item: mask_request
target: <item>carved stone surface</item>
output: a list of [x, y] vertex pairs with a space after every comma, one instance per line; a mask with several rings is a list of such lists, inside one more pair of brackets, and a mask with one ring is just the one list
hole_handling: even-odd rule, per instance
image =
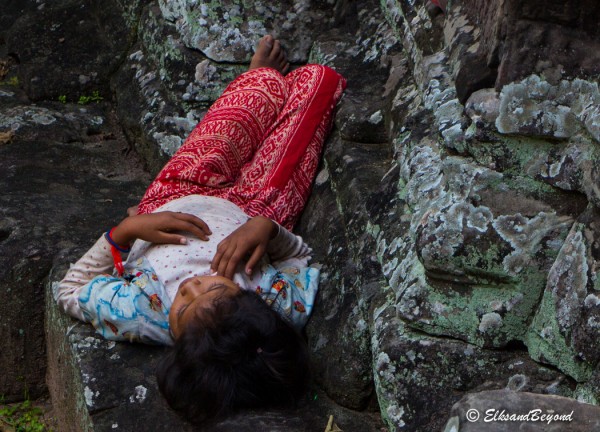
[[210, 59], [219, 62], [249, 62], [256, 42], [263, 35], [269, 33], [280, 39], [289, 52], [290, 62], [306, 62], [313, 39], [310, 34], [316, 29], [322, 30], [332, 24], [331, 3], [323, 1], [296, 1], [288, 0], [275, 3], [263, 1], [246, 2], [238, 0], [197, 2], [160, 0], [159, 3], [164, 19], [174, 24], [181, 39], [186, 46], [200, 51]]
[[461, 53], [461, 61], [455, 65], [457, 95], [463, 103], [473, 91], [492, 86], [500, 91], [504, 85], [520, 80], [534, 74], [543, 75], [550, 83], [555, 84], [562, 79], [572, 79], [576, 77], [595, 77], [600, 71], [599, 61], [600, 55], [600, 32], [595, 20], [597, 11], [594, 0], [575, 0], [567, 2], [558, 0], [522, 2], [518, 0], [484, 1], [479, 0], [466, 0], [451, 4], [447, 29], [460, 21], [469, 35], [468, 44], [463, 33], [460, 38], [447, 38], [450, 32], [446, 32], [446, 42]]
[[[92, 96], [96, 91], [101, 97], [109, 98], [108, 77], [121, 63], [132, 40], [132, 36], [120, 9], [110, 0], [101, 4], [91, 1], [68, 1], [45, 3], [28, 0], [2, 9], [10, 15], [14, 13], [15, 20], [6, 32], [6, 36], [4, 51], [20, 64], [18, 78], [31, 100], [57, 100], [61, 95], [76, 103], [80, 97]], [[18, 13], [31, 8], [32, 13]]]

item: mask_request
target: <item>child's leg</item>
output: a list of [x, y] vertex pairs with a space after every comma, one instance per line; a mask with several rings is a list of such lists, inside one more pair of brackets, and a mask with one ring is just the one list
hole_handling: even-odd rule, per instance
[[184, 196], [195, 194], [223, 196], [239, 175], [241, 167], [251, 159], [266, 133], [280, 112], [287, 97], [287, 87], [281, 74], [270, 67], [251, 70], [241, 75], [228, 86], [221, 97], [213, 104], [205, 116], [188, 137], [186, 141], [161, 171], [147, 190], [139, 206], [139, 213], [149, 213], [169, 201]]
[[299, 217], [309, 196], [311, 187], [318, 165], [324, 140], [330, 130], [333, 118], [333, 111], [345, 87], [345, 79], [328, 67], [319, 65], [307, 65], [292, 72], [285, 77], [289, 95], [286, 103], [262, 144], [251, 161], [243, 167], [240, 176], [228, 194], [227, 199], [237, 204], [250, 216], [261, 215], [272, 218], [290, 230]]

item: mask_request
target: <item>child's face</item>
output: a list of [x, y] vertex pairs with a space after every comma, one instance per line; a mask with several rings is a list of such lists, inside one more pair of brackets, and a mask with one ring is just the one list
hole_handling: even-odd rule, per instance
[[231, 280], [227, 278], [219, 276], [199, 276], [186, 279], [181, 283], [172, 304], [169, 315], [169, 325], [174, 338], [177, 339], [182, 333], [189, 323], [193, 321], [195, 317], [200, 316], [207, 310], [212, 309], [214, 300], [226, 296], [233, 296], [239, 293], [240, 288]]

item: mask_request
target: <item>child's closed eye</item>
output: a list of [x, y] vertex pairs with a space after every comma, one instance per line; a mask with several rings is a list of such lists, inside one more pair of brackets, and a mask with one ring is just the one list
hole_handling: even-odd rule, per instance
[[176, 314], [179, 318], [183, 314], [188, 307], [189, 306], [189, 302], [188, 304], [184, 305], [178, 309], [177, 313]]

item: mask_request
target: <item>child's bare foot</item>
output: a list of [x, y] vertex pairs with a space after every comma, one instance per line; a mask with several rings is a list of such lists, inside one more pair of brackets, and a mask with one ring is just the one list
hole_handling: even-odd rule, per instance
[[281, 73], [284, 74], [289, 70], [289, 62], [287, 61], [287, 57], [279, 41], [274, 39], [272, 35], [265, 35], [259, 41], [255, 53], [252, 58], [249, 69], [250, 70], [262, 67], [267, 67], [275, 69]]

